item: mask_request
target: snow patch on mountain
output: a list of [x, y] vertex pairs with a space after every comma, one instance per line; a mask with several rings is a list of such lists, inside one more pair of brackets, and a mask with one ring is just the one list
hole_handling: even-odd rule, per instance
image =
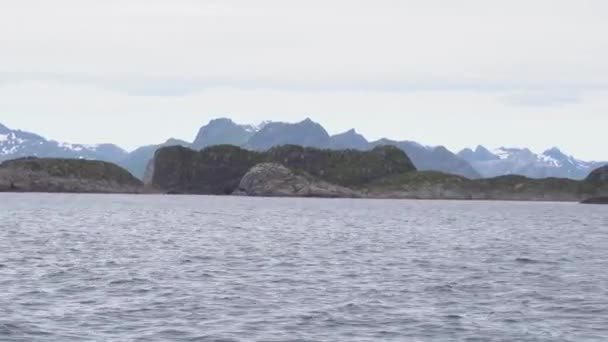
[[266, 120], [267, 121], [262, 121], [262, 122], [256, 125], [240, 125], [249, 133], [256, 133], [260, 131], [267, 125], [271, 123], [272, 123], [272, 121]]
[[539, 162], [545, 163], [554, 167], [561, 167], [562, 165], [562, 163], [558, 160], [550, 156], [543, 154], [538, 155]]

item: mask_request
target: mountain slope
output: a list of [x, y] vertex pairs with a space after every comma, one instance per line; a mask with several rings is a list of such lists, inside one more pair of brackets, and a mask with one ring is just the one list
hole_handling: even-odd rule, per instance
[[329, 148], [338, 150], [341, 149], [347, 149], [368, 150], [372, 147], [364, 136], [358, 133], [357, 133], [355, 129], [352, 129], [343, 133], [331, 136], [329, 142]]

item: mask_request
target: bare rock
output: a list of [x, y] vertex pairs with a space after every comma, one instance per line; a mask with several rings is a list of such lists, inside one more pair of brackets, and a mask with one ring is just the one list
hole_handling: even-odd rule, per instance
[[361, 194], [353, 190], [326, 182], [315, 178], [305, 173], [296, 173], [282, 165], [274, 163], [263, 163], [255, 166], [242, 178], [238, 188], [234, 193], [238, 195], [280, 197], [319, 197], [334, 198], [341, 197], [352, 198], [361, 197]]

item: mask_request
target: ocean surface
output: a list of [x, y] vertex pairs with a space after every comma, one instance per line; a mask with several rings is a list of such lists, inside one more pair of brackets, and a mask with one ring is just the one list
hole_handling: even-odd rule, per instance
[[21, 194], [0, 194], [0, 341], [608, 341], [608, 207], [558, 203], [375, 200], [274, 199], [229, 197]]

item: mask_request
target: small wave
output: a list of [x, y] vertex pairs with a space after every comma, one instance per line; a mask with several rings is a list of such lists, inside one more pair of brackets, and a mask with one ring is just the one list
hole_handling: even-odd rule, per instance
[[425, 291], [430, 292], [451, 292], [454, 290], [454, 286], [453, 286], [449, 284], [446, 284], [442, 285], [438, 285], [426, 287]]
[[150, 281], [146, 279], [134, 278], [132, 279], [120, 279], [111, 281], [107, 284], [110, 286], [114, 286], [130, 284], [138, 284], [147, 283]]
[[515, 262], [523, 264], [557, 264], [557, 262], [540, 260], [533, 259], [523, 257], [525, 258], [517, 258], [516, 257]]

